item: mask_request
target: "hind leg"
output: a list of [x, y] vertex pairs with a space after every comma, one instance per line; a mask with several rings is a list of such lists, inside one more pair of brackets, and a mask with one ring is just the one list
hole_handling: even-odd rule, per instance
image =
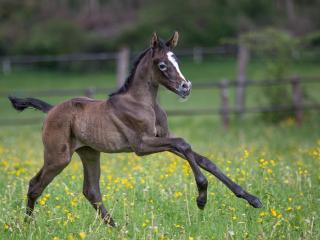
[[[36, 200], [38, 199], [44, 190], [53, 179], [67, 166], [70, 161], [71, 157], [69, 150], [68, 144], [62, 144], [63, 148], [63, 152], [57, 148], [45, 146], [44, 157], [44, 165], [38, 173], [30, 180], [29, 185], [29, 189], [27, 195], [27, 200], [28, 198], [27, 205], [26, 214], [30, 216], [32, 214]], [[61, 146], [61, 143], [56, 144]]]
[[[41, 168], [39, 172], [30, 180], [29, 185], [28, 193], [32, 191], [32, 190], [39, 180], [42, 174], [43, 168]], [[27, 205], [26, 214], [30, 216], [30, 214], [31, 216], [34, 208], [34, 207], [36, 199], [34, 200], [28, 196], [28, 200]]]
[[100, 178], [100, 153], [88, 147], [84, 147], [77, 150], [83, 164], [84, 172], [83, 194], [88, 200], [92, 205], [99, 213], [104, 222], [111, 225], [111, 226], [115, 226], [114, 222], [112, 218], [108, 213], [102, 201], [100, 190], [99, 182]]

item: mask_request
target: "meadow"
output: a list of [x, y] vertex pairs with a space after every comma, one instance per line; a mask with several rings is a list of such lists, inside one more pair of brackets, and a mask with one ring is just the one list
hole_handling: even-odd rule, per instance
[[[241, 120], [233, 119], [229, 131], [222, 129], [218, 116], [170, 117], [169, 124], [175, 135], [183, 137], [191, 144], [194, 150], [206, 156], [213, 161], [230, 177], [254, 195], [259, 196], [264, 205], [262, 209], [253, 209], [244, 200], [238, 199], [222, 184], [206, 172], [209, 181], [208, 202], [204, 211], [198, 209], [195, 201], [197, 194], [195, 182], [189, 167], [185, 161], [170, 153], [164, 153], [141, 157], [131, 154], [101, 154], [101, 190], [106, 207], [112, 214], [117, 224], [116, 228], [107, 227], [102, 223], [89, 203], [82, 195], [82, 182], [83, 178], [81, 162], [75, 154], [69, 166], [53, 181], [40, 198], [36, 206], [34, 219], [28, 222], [24, 221], [25, 204], [28, 181], [42, 165], [41, 125], [0, 127], [0, 239], [164, 239], [186, 239], [190, 240], [221, 239], [320, 239], [319, 203], [320, 199], [320, 149], [319, 118], [317, 113], [308, 113], [303, 126], [297, 127], [291, 117], [276, 125], [266, 123], [256, 116], [248, 116]], [[1, 90], [6, 91], [64, 88], [95, 86], [112, 87], [114, 74], [97, 73], [93, 74], [58, 73], [34, 71], [18, 71], [6, 76], [1, 76], [0, 82]], [[189, 63], [182, 67], [186, 75], [197, 81], [201, 81], [234, 77], [234, 62], [211, 65], [206, 63], [196, 67]], [[208, 95], [196, 92], [187, 102], [181, 104], [172, 93], [160, 98], [166, 108], [195, 107], [208, 104], [208, 96], [212, 96], [212, 103], [218, 103], [217, 93], [208, 91]], [[5, 99], [0, 100], [1, 117], [18, 117], [43, 116], [39, 113], [31, 110], [19, 114], [13, 111]], [[304, 75], [317, 75], [319, 70], [315, 64], [293, 66], [292, 72]], [[258, 64], [251, 66], [249, 73], [252, 78], [261, 79], [263, 66]], [[53, 103], [61, 101], [64, 97], [43, 98]], [[252, 96], [248, 104], [253, 104], [259, 93], [252, 91], [257, 96]], [[106, 96], [95, 96], [101, 98]]]

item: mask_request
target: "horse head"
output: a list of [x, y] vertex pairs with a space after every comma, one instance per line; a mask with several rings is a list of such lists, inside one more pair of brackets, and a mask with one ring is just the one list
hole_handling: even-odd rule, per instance
[[152, 58], [153, 66], [153, 79], [170, 90], [177, 94], [183, 98], [187, 97], [191, 91], [191, 82], [185, 78], [180, 70], [177, 57], [172, 51], [177, 45], [179, 36], [178, 32], [175, 32], [169, 40], [165, 42], [159, 39], [156, 33], [154, 33], [151, 39]]

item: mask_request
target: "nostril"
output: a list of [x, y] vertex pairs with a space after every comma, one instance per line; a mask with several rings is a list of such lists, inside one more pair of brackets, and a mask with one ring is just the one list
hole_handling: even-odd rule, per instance
[[182, 89], [187, 90], [189, 87], [190, 86], [186, 83], [182, 83], [181, 86]]

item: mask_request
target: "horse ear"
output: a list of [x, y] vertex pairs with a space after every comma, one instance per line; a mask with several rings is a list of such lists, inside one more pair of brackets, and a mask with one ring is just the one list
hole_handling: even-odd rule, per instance
[[152, 36], [150, 44], [151, 44], [151, 48], [157, 48], [158, 47], [158, 43], [159, 43], [158, 37], [155, 31]]
[[166, 45], [172, 49], [176, 47], [178, 42], [179, 37], [179, 33], [176, 31], [175, 31], [172, 36], [166, 43]]

